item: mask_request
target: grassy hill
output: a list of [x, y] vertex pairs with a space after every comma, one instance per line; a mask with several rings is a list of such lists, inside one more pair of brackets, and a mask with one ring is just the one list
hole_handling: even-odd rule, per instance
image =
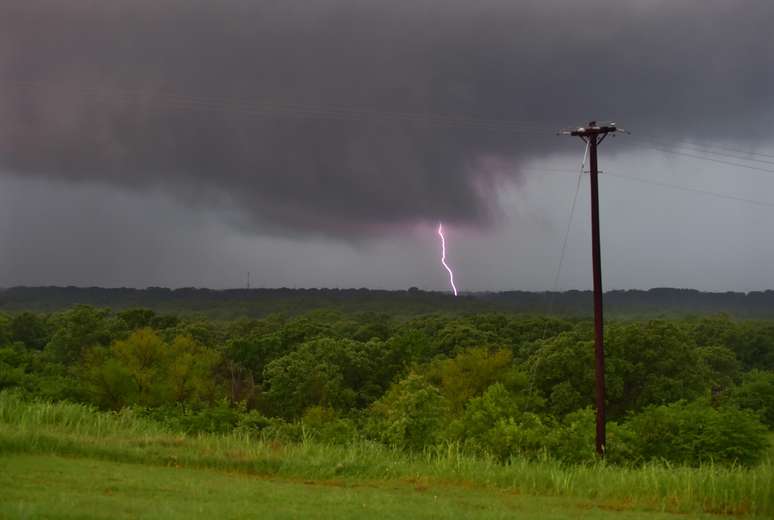
[[129, 463], [51, 455], [14, 455], [0, 458], [0, 498], [0, 515], [4, 518], [181, 518], [264, 518], [287, 519], [311, 518], [360, 519], [366, 517], [397, 520], [451, 518], [502, 519], [508, 518], [564, 520], [582, 518], [591, 520], [600, 519], [662, 520], [684, 518], [684, 514], [661, 512], [633, 506], [625, 501], [533, 496], [479, 486], [403, 480], [356, 481], [293, 479], [211, 470]]
[[771, 459], [754, 468], [704, 466], [697, 468], [650, 465], [635, 469], [602, 465], [566, 466], [551, 462], [531, 462], [515, 459], [506, 464], [464, 456], [453, 447], [409, 455], [371, 444], [329, 446], [309, 441], [296, 444], [268, 442], [242, 435], [183, 435], [127, 413], [99, 413], [86, 406], [63, 403], [28, 403], [6, 392], [0, 395], [0, 516], [11, 518], [138, 518], [236, 518], [259, 517], [286, 518], [507, 518], [633, 518], [668, 518], [728, 515], [770, 518], [774, 511], [774, 464]]

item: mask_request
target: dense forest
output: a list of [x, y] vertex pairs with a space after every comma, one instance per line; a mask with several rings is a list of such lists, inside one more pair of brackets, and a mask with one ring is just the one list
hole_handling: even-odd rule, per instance
[[[85, 304], [121, 310], [141, 307], [164, 313], [197, 314], [211, 318], [230, 319], [245, 316], [259, 318], [273, 313], [298, 314], [319, 309], [333, 309], [345, 312], [386, 312], [392, 315], [409, 316], [438, 312], [467, 313], [493, 312], [544, 313], [578, 317], [590, 316], [592, 309], [591, 291], [541, 292], [512, 291], [463, 293], [459, 298], [446, 293], [425, 291], [413, 287], [405, 291], [393, 291], [364, 289], [245, 289], [217, 290], [190, 288], [172, 289], [156, 287], [145, 288], [14, 287], [0, 290], [0, 311], [18, 311], [25, 310], [47, 312], [62, 310], [76, 304]], [[608, 291], [605, 296], [606, 315], [610, 317], [629, 318], [678, 317], [706, 314], [723, 314], [743, 318], [769, 318], [774, 316], [774, 291], [712, 293], [688, 289], [657, 288], [648, 290]]]
[[[451, 443], [468, 452], [507, 460], [511, 457], [550, 458], [573, 463], [593, 462], [593, 331], [589, 318], [488, 312], [414, 315], [323, 309], [299, 314], [275, 313], [258, 318], [214, 319], [183, 313], [162, 313], [146, 308], [115, 310], [83, 304], [54, 312], [0, 312], [0, 391], [17, 393], [25, 399], [85, 402], [101, 409], [146, 416], [183, 432], [231, 432], [290, 441], [314, 438], [321, 442], [343, 443], [359, 437], [411, 452]], [[608, 461], [631, 466], [655, 459], [693, 465], [705, 462], [755, 464], [768, 447], [768, 431], [774, 427], [774, 321], [738, 319], [717, 315], [688, 318], [609, 320], [606, 325], [608, 412]], [[422, 294], [418, 298], [448, 300], [437, 294]], [[410, 292], [395, 296], [393, 303], [411, 297]], [[358, 291], [348, 295], [357, 302]]]

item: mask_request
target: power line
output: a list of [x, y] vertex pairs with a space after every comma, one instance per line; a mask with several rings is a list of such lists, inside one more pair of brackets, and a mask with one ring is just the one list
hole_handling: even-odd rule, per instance
[[[127, 103], [143, 103], [161, 105], [171, 109], [219, 110], [236, 111], [241, 115], [266, 117], [279, 116], [346, 121], [373, 120], [417, 123], [446, 128], [468, 128], [489, 131], [538, 135], [543, 131], [549, 135], [548, 126], [534, 121], [478, 117], [427, 112], [393, 111], [337, 105], [319, 105], [292, 103], [280, 103], [270, 100], [260, 100], [232, 97], [195, 96], [169, 92], [99, 86], [78, 85], [78, 90], [94, 96], [96, 100], [109, 95], [111, 100], [117, 98]], [[774, 165], [774, 161], [748, 157], [754, 155], [774, 159], [774, 155], [715, 145], [700, 145], [689, 143], [680, 143], [680, 147], [690, 148], [698, 152], [736, 160]], [[773, 174], [774, 169], [765, 168], [707, 157], [681, 151], [672, 144], [640, 134], [638, 138], [658, 144], [647, 148], [659, 151]], [[0, 82], [29, 86], [45, 87], [53, 85], [47, 81], [2, 78]], [[744, 157], [713, 150], [712, 148], [744, 154]], [[60, 87], [72, 88], [72, 85], [60, 83]]]
[[[552, 313], [555, 300], [555, 294], [558, 289], [559, 279], [565, 256], [572, 223], [577, 203], [577, 201], [589, 148], [587, 143], [578, 174], [576, 187], [569, 214], [566, 228], [560, 252], [560, 256], [556, 271], [554, 276], [552, 290], [549, 297], [548, 316]], [[547, 332], [548, 324], [548, 319], [546, 321], [541, 338], [544, 339]]]
[[698, 152], [722, 157], [750, 162], [765, 164], [774, 165], [774, 161], [770, 160], [760, 159], [731, 154], [724, 152], [720, 152], [696, 146], [680, 143], [677, 145], [663, 141], [647, 138], [639, 136], [639, 138], [669, 149], [680, 151], [683, 148], [688, 148], [689, 152], [694, 151]]
[[[746, 150], [714, 144], [686, 143], [681, 142], [679, 146], [703, 150], [709, 150], [713, 149], [722, 150], [726, 152], [730, 152], [742, 154], [748, 156], [752, 155], [770, 158], [774, 158], [774, 154], [772, 154], [761, 152], [755, 152], [750, 150]], [[668, 143], [664, 141], [656, 139], [646, 134], [637, 133], [635, 137], [644, 139], [666, 145], [673, 146], [673, 143]], [[762, 161], [766, 163], [770, 161]], [[754, 160], [752, 159], [744, 159], [747, 160]]]
[[689, 192], [697, 193], [730, 200], [766, 207], [774, 207], [774, 202], [769, 202], [745, 198], [732, 195], [695, 188], [671, 184], [652, 180], [606, 172], [605, 175], [637, 182], [647, 184]]
[[[356, 108], [338, 105], [316, 105], [292, 103], [280, 103], [270, 100], [259, 101], [234, 98], [193, 96], [167, 92], [120, 88], [86, 86], [80, 85], [77, 90], [92, 95], [97, 99], [106, 96], [126, 102], [157, 104], [171, 108], [187, 108], [237, 111], [244, 115], [280, 115], [345, 120], [357, 120], [372, 119], [386, 121], [399, 121], [421, 123], [444, 127], [467, 128], [533, 134], [540, 129], [544, 130], [546, 135], [552, 134], [547, 127], [534, 121], [522, 121], [436, 113], [380, 110], [369, 108]], [[0, 81], [28, 86], [49, 86], [46, 82], [10, 79], [4, 79]], [[62, 87], [71, 87], [62, 83]]]
[[[423, 123], [450, 128], [469, 128], [534, 134], [535, 129], [543, 126], [534, 122], [429, 113], [401, 112], [370, 109], [358, 109], [336, 105], [322, 106], [295, 104], [279, 104], [269, 101], [260, 102], [237, 98], [222, 98], [183, 95], [169, 92], [151, 92], [146, 90], [85, 86], [79, 86], [79, 90], [99, 96], [111, 95], [127, 102], [141, 102], [160, 103], [174, 109], [237, 110], [244, 115], [307, 117], [349, 121], [354, 120], [371, 119]], [[670, 144], [638, 133], [638, 138], [663, 146], [645, 146], [649, 149], [715, 163], [767, 173], [774, 173], [774, 169], [765, 168], [703, 156], [665, 147]], [[610, 173], [610, 175], [635, 181], [749, 203], [769, 207], [771, 203], [742, 198], [710, 191], [674, 185]], [[700, 152], [734, 159], [774, 165], [774, 161], [742, 157], [710, 150], [702, 146], [690, 144], [680, 144], [695, 148]], [[23, 85], [48, 86], [46, 82], [10, 79], [5, 78], [0, 81]], [[576, 172], [571, 169], [527, 168], [526, 171], [545, 172]], [[774, 158], [774, 155], [715, 146], [719, 148], [735, 152]], [[5, 133], [7, 135], [24, 135], [20, 132]]]
[[774, 169], [769, 169], [746, 164], [733, 162], [709, 157], [705, 157], [703, 156], [660, 147], [652, 146], [644, 146], [646, 148], [658, 151], [692, 158], [711, 162], [743, 168], [756, 171], [774, 174]]

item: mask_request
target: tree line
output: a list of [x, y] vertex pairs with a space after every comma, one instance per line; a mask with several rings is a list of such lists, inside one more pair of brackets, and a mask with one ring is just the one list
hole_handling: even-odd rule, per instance
[[[79, 304], [57, 313], [21, 312], [0, 314], [0, 390], [18, 392], [30, 399], [83, 401], [107, 410], [130, 409], [186, 432], [230, 432], [296, 441], [308, 436], [336, 444], [362, 437], [412, 452], [453, 442], [464, 450], [507, 461], [512, 457], [549, 457], [573, 463], [594, 461], [594, 396], [593, 331], [590, 319], [504, 313], [405, 315], [323, 309], [298, 315], [281, 314], [225, 320], [161, 313], [145, 308], [118, 310]], [[607, 454], [610, 462], [636, 465], [653, 459], [695, 465], [705, 462], [755, 464], [768, 447], [767, 431], [774, 428], [774, 320], [737, 320], [720, 315], [678, 319], [612, 320], [606, 324], [607, 379], [609, 428]]]
[[[590, 316], [592, 307], [591, 291], [539, 292], [516, 291], [463, 293], [459, 298], [442, 292], [424, 291], [414, 287], [407, 290], [335, 289], [242, 289], [220, 290], [189, 288], [171, 289], [160, 287], [151, 287], [144, 289], [83, 287], [14, 287], [0, 290], [0, 311], [13, 312], [25, 311], [50, 312], [63, 310], [77, 304], [85, 304], [122, 310], [141, 307], [164, 313], [196, 314], [215, 319], [234, 319], [244, 316], [259, 318], [275, 313], [299, 314], [322, 309], [333, 309], [348, 313], [365, 311], [404, 316], [415, 316], [437, 312], [452, 313], [481, 313], [498, 312], [521, 313], [545, 313], [581, 317]], [[736, 292], [711, 293], [688, 289], [657, 288], [648, 290], [619, 290], [606, 292], [606, 313], [609, 317], [628, 318], [680, 317], [722, 313], [741, 318], [767, 318], [774, 315], [774, 291]]]

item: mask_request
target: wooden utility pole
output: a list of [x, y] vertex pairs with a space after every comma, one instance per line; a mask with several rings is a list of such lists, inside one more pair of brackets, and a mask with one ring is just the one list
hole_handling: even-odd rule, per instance
[[605, 397], [605, 374], [603, 328], [603, 295], [601, 265], [600, 227], [598, 181], [597, 147], [609, 134], [621, 131], [614, 123], [602, 125], [592, 120], [587, 126], [572, 130], [559, 132], [560, 134], [579, 137], [588, 144], [590, 165], [591, 204], [592, 244], [595, 351], [596, 399], [596, 449], [598, 456], [604, 457], [606, 440]]

